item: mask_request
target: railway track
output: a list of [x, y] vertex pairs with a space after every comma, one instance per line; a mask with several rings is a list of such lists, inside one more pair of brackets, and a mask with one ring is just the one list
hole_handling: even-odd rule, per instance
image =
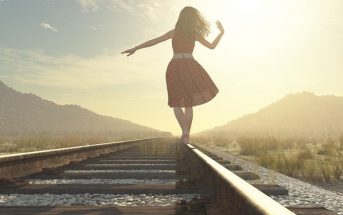
[[269, 184], [248, 184], [248, 180], [258, 179], [259, 175], [242, 171], [242, 168], [202, 148], [181, 144], [177, 138], [163, 138], [163, 137], [101, 144], [4, 156], [0, 156], [0, 214], [10, 215], [47, 214], [99, 214], [103, 215], [130, 214], [194, 214], [198, 215], [213, 214], [270, 214], [274, 215], [309, 214], [334, 214], [323, 208], [285, 208], [267, 195], [288, 195], [287, 190], [277, 185]]

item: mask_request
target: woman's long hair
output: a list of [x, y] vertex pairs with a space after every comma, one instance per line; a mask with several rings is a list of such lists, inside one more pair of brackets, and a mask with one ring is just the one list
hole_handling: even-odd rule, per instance
[[185, 34], [188, 38], [195, 39], [195, 38], [200, 36], [205, 37], [209, 35], [210, 31], [210, 25], [202, 15], [197, 9], [193, 7], [187, 6], [182, 9], [179, 16], [178, 20], [175, 26], [175, 30], [179, 30]]

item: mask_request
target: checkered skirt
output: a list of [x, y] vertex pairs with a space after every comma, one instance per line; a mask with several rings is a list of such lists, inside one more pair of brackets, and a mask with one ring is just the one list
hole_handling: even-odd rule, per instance
[[[180, 58], [176, 59], [173, 59], [169, 62], [166, 73], [166, 80], [168, 95], [168, 105], [171, 107], [190, 107], [198, 105], [203, 104], [211, 100], [215, 97], [219, 90], [218, 89], [206, 71], [195, 59], [191, 58]], [[195, 41], [192, 41], [187, 38], [183, 37], [180, 33], [175, 32], [173, 37], [172, 42], [174, 53], [192, 53], [194, 48]]]

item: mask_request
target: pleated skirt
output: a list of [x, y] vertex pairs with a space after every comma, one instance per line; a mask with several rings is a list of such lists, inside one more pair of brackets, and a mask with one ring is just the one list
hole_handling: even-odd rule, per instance
[[171, 107], [190, 107], [200, 105], [205, 103], [213, 99], [219, 91], [218, 89], [204, 68], [193, 58], [183, 58], [179, 59], [173, 59], [169, 62], [166, 73], [166, 80], [168, 95], [168, 105]]

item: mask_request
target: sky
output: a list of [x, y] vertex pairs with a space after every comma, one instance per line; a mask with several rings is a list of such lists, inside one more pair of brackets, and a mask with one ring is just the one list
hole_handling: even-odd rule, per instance
[[319, 95], [332, 95], [343, 96], [343, 0], [192, 0], [14, 0], [0, 0], [0, 79], [13, 88], [22, 92], [30, 92], [59, 104], [77, 104], [97, 113], [120, 118], [176, 134], [181, 133], [168, 101], [165, 74], [167, 66], [172, 56], [171, 39], [155, 46], [137, 51], [134, 55], [127, 57], [119, 53], [173, 29], [181, 9], [185, 6], [194, 6], [207, 18], [211, 25], [212, 31], [207, 40], [212, 41], [218, 33], [214, 22], [220, 19], [226, 32], [216, 49], [210, 50], [197, 43], [194, 52], [195, 59], [204, 67], [219, 89], [218, 95], [208, 103], [194, 107], [194, 115], [192, 132], [197, 132], [221, 125], [249, 113], [255, 112], [291, 93], [309, 91]]

